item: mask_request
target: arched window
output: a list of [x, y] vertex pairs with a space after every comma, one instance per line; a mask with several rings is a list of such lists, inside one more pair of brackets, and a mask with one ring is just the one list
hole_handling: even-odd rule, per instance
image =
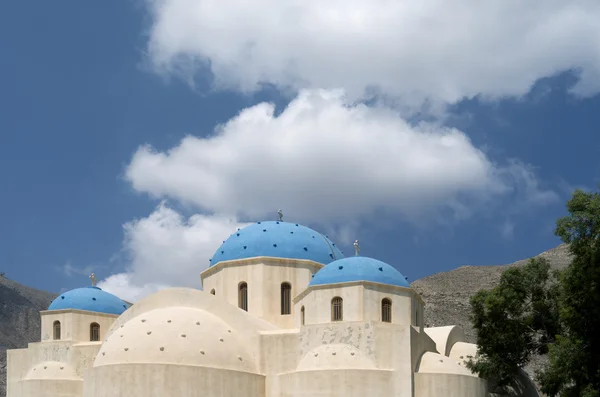
[[305, 325], [305, 308], [306, 307], [302, 306], [300, 311], [301, 313], [301, 325]]
[[243, 310], [248, 311], [248, 287], [246, 282], [242, 282], [239, 284], [238, 297], [238, 306]]
[[53, 339], [56, 340], [60, 340], [61, 338], [61, 325], [60, 321], [54, 321], [53, 326]]
[[291, 314], [291, 284], [285, 282], [281, 284], [281, 314], [283, 315], [287, 315]]
[[216, 295], [216, 293], [215, 289], [211, 289], [210, 294], [215, 295]]
[[383, 298], [381, 304], [381, 321], [391, 323], [392, 321], [392, 301], [387, 298]]
[[91, 323], [90, 326], [90, 341], [99, 341], [100, 339], [100, 328], [99, 324], [95, 323]]
[[334, 297], [331, 302], [331, 312], [332, 321], [342, 321], [343, 319], [343, 301], [341, 297]]

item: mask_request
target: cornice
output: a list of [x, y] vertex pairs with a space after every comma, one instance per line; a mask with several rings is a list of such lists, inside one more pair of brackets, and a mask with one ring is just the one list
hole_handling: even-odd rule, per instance
[[409, 287], [396, 286], [387, 284], [368, 281], [362, 281], [358, 280], [360, 281], [344, 282], [309, 286], [303, 291], [294, 298], [292, 302], [297, 303], [313, 290], [320, 290], [324, 289], [348, 287], [357, 286], [361, 285], [364, 286], [370, 286], [389, 291], [407, 292], [418, 300], [424, 307], [425, 303], [419, 294], [413, 289]]
[[220, 262], [208, 268], [201, 273], [201, 278], [202, 280], [207, 277], [216, 273], [226, 267], [233, 267], [258, 264], [262, 264], [272, 266], [293, 266], [297, 267], [300, 266], [311, 267], [318, 271], [326, 265], [311, 260], [299, 259], [283, 258], [263, 256], [258, 256], [260, 257], [245, 258]]

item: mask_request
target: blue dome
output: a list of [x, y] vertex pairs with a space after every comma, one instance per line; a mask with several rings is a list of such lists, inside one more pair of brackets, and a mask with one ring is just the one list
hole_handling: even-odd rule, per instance
[[263, 256], [282, 258], [311, 260], [319, 263], [326, 264], [344, 257], [341, 252], [332, 241], [325, 236], [311, 229], [301, 225], [279, 221], [269, 221], [265, 222], [259, 222], [239, 230], [228, 238], [215, 253], [210, 261], [211, 266], [224, 261]]
[[308, 286], [332, 284], [346, 282], [365, 281], [391, 285], [405, 287], [409, 287], [409, 283], [401, 273], [390, 265], [375, 259], [359, 256], [355, 256], [334, 261], [324, 267], [315, 274]]
[[123, 313], [128, 307], [126, 303], [117, 297], [94, 286], [89, 286], [68, 291], [57, 297], [49, 306], [48, 310], [58, 310], [73, 309], [119, 315]]

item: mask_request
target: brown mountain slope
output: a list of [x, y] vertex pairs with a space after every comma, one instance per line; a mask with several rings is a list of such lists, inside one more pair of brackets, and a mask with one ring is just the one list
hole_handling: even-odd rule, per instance
[[[475, 335], [469, 320], [469, 301], [471, 296], [481, 289], [488, 289], [494, 287], [499, 281], [501, 273], [510, 267], [524, 265], [529, 259], [524, 259], [508, 265], [484, 266], [463, 266], [448, 272], [439, 273], [414, 281], [411, 285], [423, 298], [426, 302], [425, 315], [425, 322], [430, 326], [457, 325], [463, 328], [469, 342], [475, 342]], [[537, 255], [547, 259], [553, 268], [560, 269], [567, 267], [571, 260], [568, 248], [564, 243], [554, 248]]]
[[[425, 311], [425, 321], [428, 326], [458, 325], [463, 329], [468, 342], [476, 343], [476, 335], [469, 320], [470, 308], [469, 300], [479, 289], [489, 289], [498, 284], [502, 271], [514, 266], [521, 266], [527, 263], [528, 259], [524, 259], [508, 265], [486, 266], [463, 266], [448, 272], [438, 273], [415, 281], [411, 285], [423, 298], [426, 304]], [[567, 267], [572, 260], [567, 245], [563, 244], [537, 255], [546, 258], [553, 269], [561, 269]], [[533, 378], [536, 370], [540, 370], [547, 361], [547, 356], [534, 356], [529, 364], [524, 369], [527, 374]]]
[[52, 299], [57, 295], [27, 287], [8, 279], [4, 276], [0, 276], [0, 397], [5, 397], [6, 375], [6, 349], [19, 348], [26, 347], [29, 342], [39, 341], [40, 337], [40, 318], [39, 311], [47, 309]]

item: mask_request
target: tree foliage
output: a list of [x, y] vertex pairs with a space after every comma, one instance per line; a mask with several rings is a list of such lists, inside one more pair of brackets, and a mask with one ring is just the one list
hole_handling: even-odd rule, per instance
[[484, 377], [495, 381], [500, 388], [511, 384], [522, 366], [526, 364], [533, 353], [545, 353], [549, 342], [553, 341], [559, 327], [557, 300], [558, 289], [557, 284], [557, 275], [551, 271], [548, 262], [541, 257], [530, 260], [525, 266], [510, 268], [502, 274], [499, 284], [491, 290], [481, 290], [471, 298], [471, 320], [477, 333], [478, 353], [477, 357], [468, 361], [467, 366]]
[[546, 369], [539, 374], [539, 380], [542, 385], [542, 391], [550, 396], [577, 397], [600, 397], [600, 194], [577, 190], [567, 204], [568, 215], [558, 220], [555, 233], [561, 238], [563, 242], [568, 243], [574, 260], [562, 274], [559, 304], [560, 321], [562, 325], [562, 332], [554, 344], [550, 345], [549, 352], [550, 363]]
[[497, 381], [498, 385], [503, 386], [513, 383], [520, 368], [526, 364], [534, 353], [548, 353], [549, 364], [536, 375], [543, 392], [551, 397], [600, 397], [600, 194], [576, 190], [567, 204], [568, 215], [558, 220], [555, 233], [568, 245], [573, 258], [572, 263], [562, 272], [551, 272], [548, 263], [540, 258], [533, 258], [525, 267], [509, 269], [503, 273], [499, 285], [493, 289], [479, 291], [471, 300], [472, 313], [471, 319], [477, 332], [478, 353], [476, 359], [469, 362], [468, 366], [480, 375]]

